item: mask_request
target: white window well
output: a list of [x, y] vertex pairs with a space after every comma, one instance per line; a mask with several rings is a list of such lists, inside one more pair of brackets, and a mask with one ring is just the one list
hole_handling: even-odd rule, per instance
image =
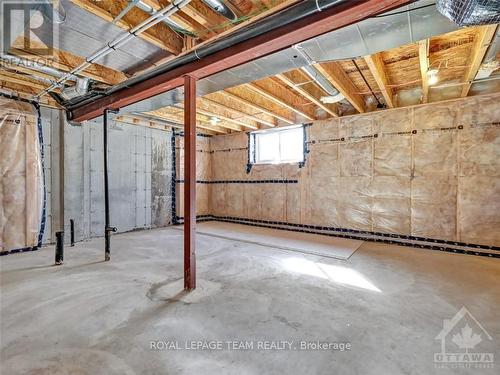
[[250, 133], [250, 164], [273, 164], [300, 163], [304, 163], [304, 129], [302, 125], [285, 127], [258, 131]]

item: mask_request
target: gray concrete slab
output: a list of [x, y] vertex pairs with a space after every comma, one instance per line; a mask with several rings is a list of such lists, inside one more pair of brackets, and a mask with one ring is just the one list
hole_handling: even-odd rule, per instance
[[[190, 294], [182, 293], [182, 232], [169, 228], [113, 235], [111, 262], [103, 262], [103, 239], [94, 239], [66, 249], [64, 266], [53, 267], [53, 247], [46, 247], [36, 252], [1, 257], [1, 374], [353, 374], [497, 374], [500, 366], [500, 322], [498, 315], [500, 304], [500, 261], [493, 259], [444, 253], [367, 242], [347, 261], [304, 255], [257, 245], [198, 235], [198, 289]], [[494, 368], [472, 369], [435, 368], [434, 354], [441, 351], [440, 341], [435, 339], [443, 328], [443, 319], [452, 319], [464, 305], [488, 334], [470, 323], [474, 334], [480, 335], [481, 343], [475, 348], [494, 355]], [[303, 342], [311, 342], [350, 343], [351, 350], [317, 350], [309, 344], [309, 350], [301, 350]], [[226, 343], [235, 340], [242, 340], [248, 350], [237, 350]], [[450, 336], [446, 351], [463, 352]], [[199, 343], [212, 346], [212, 350], [193, 350]]]

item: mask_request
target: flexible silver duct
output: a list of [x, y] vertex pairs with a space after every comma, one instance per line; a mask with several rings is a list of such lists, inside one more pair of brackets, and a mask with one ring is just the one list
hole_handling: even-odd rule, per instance
[[205, 4], [215, 11], [231, 21], [235, 21], [237, 19], [237, 15], [221, 0], [202, 0]]
[[[163, 21], [167, 26], [175, 31], [176, 31], [180, 32], [184, 34], [190, 35], [193, 34], [189, 31], [185, 29], [174, 21], [169, 18], [165, 18]], [[134, 5], [138, 8], [151, 15], [156, 15], [157, 11], [147, 4], [140, 0]]]
[[321, 72], [316, 69], [313, 65], [315, 62], [299, 44], [293, 47], [304, 58], [308, 65], [303, 66], [301, 69], [313, 80], [330, 96], [334, 97], [340, 94], [340, 93]]
[[497, 0], [437, 0], [436, 5], [439, 12], [455, 23], [461, 26], [470, 26], [500, 23], [500, 2]]

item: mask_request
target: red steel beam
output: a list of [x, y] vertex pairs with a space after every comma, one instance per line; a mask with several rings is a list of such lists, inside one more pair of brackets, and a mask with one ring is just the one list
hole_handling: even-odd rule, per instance
[[248, 40], [193, 62], [154, 77], [129, 87], [124, 88], [110, 95], [76, 109], [72, 112], [73, 120], [78, 122], [88, 120], [101, 115], [106, 107], [120, 108], [146, 99], [183, 85], [183, 76], [188, 75], [200, 79], [259, 58], [336, 29], [355, 23], [374, 15], [409, 3], [413, 0], [352, 0], [338, 6], [330, 8]]
[[196, 260], [195, 256], [196, 214], [196, 78], [187, 74], [184, 78], [184, 179], [184, 289], [191, 290], [196, 288]]

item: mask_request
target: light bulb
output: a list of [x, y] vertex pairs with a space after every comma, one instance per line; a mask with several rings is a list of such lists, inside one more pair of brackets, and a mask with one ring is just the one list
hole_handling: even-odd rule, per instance
[[427, 72], [428, 82], [429, 85], [433, 85], [437, 83], [438, 81], [438, 70], [436, 69], [432, 69]]

